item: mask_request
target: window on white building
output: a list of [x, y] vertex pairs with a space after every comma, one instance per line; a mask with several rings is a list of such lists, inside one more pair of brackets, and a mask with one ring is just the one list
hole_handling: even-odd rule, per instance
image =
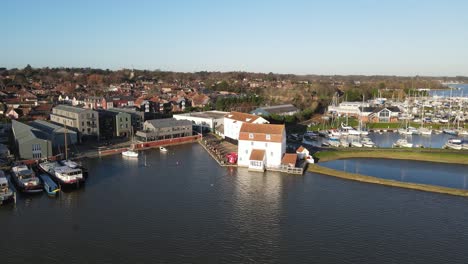
[[271, 152], [271, 156], [275, 155], [274, 154], [274, 152]]

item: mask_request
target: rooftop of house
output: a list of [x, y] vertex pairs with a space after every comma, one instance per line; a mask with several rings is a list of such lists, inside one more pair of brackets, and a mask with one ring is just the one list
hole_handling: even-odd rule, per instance
[[305, 148], [301, 145], [296, 151], [297, 153], [301, 153], [307, 150], [306, 148]]
[[286, 127], [282, 124], [259, 124], [244, 123], [241, 127], [240, 132], [243, 133], [248, 133], [267, 134], [271, 134], [282, 135], [283, 132], [285, 128]]
[[224, 117], [228, 112], [218, 111], [206, 111], [202, 112], [193, 112], [189, 113], [179, 114], [176, 116], [186, 116], [203, 118], [210, 119], [220, 119]]
[[19, 142], [25, 142], [36, 138], [44, 140], [48, 140], [48, 134], [40, 130], [28, 125], [18, 121], [14, 120], [12, 120], [12, 128], [15, 139]]
[[192, 122], [188, 120], [177, 120], [173, 118], [167, 118], [163, 119], [158, 119], [148, 120], [144, 122], [150, 124], [155, 128], [162, 128], [180, 126], [192, 126]]
[[295, 153], [285, 153], [282, 159], [281, 164], [286, 165], [290, 165], [295, 166], [297, 159], [297, 154]]
[[241, 127], [239, 136], [239, 140], [250, 141], [273, 142], [278, 143], [282, 143], [283, 139], [283, 133], [285, 129], [285, 125], [261, 124], [243, 123]]
[[58, 105], [53, 109], [56, 109], [70, 112], [77, 113], [81, 113], [87, 111], [89, 111], [89, 109], [85, 109], [83, 108], [77, 107], [66, 105]]
[[378, 106], [380, 107], [374, 106], [370, 106], [372, 107], [359, 107], [360, 111], [368, 113], [376, 113], [382, 111], [383, 109], [387, 109], [391, 111], [392, 112], [401, 112], [399, 108], [396, 106], [390, 106], [384, 107]]
[[257, 149], [253, 149], [250, 156], [249, 160], [259, 161], [263, 161], [264, 159], [265, 154], [265, 150]]
[[[59, 126], [50, 122], [49, 122], [42, 120], [36, 120], [28, 124], [33, 127], [49, 134], [51, 134], [54, 132], [64, 132], [65, 128], [63, 126]], [[76, 132], [71, 130], [67, 130], [67, 133], [76, 134]]]
[[279, 113], [291, 112], [298, 111], [298, 108], [291, 104], [285, 104], [283, 105], [279, 105], [271, 106], [261, 107], [257, 108], [267, 112], [272, 114]]
[[225, 117], [230, 119], [247, 123], [252, 123], [256, 121], [257, 119], [262, 118], [259, 116], [246, 113], [232, 111], [225, 115]]

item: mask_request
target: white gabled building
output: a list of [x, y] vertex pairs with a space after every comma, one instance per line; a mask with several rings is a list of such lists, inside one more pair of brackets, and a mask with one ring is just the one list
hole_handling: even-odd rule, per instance
[[230, 139], [237, 141], [239, 138], [239, 134], [242, 124], [246, 123], [259, 124], [268, 124], [269, 122], [265, 119], [260, 116], [244, 113], [238, 112], [234, 112], [227, 113], [224, 117], [224, 137]]
[[261, 170], [261, 168], [280, 168], [283, 155], [286, 151], [286, 131], [284, 125], [263, 124], [243, 123], [240, 129], [238, 145], [238, 166], [248, 167], [257, 170]]

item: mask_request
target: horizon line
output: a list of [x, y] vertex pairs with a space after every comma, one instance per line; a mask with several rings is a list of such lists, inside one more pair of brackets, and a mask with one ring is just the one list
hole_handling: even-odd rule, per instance
[[156, 69], [127, 67], [115, 68], [103, 68], [87, 66], [83, 67], [77, 66], [50, 66], [34, 67], [28, 64], [22, 68], [16, 67], [7, 68], [9, 67], [0, 66], [0, 68], [4, 68], [7, 70], [23, 70], [29, 65], [34, 69], [43, 69], [47, 68], [52, 69], [85, 69], [110, 71], [114, 72], [124, 70], [148, 71], [155, 72], [169, 72], [178, 73], [195, 74], [200, 72], [217, 73], [239, 73], [262, 74], [266, 75], [271, 74], [279, 75], [308, 76], [324, 76], [328, 77], [335, 76], [339, 76], [343, 77], [348, 76], [379, 77], [404, 77], [409, 78], [418, 77], [441, 78], [468, 78], [468, 76], [462, 75], [418, 75], [420, 74], [412, 75], [384, 74], [328, 74], [306, 73], [289, 73], [267, 72], [258, 71], [232, 70], [224, 71], [218, 70], [209, 70], [187, 71], [170, 70]]

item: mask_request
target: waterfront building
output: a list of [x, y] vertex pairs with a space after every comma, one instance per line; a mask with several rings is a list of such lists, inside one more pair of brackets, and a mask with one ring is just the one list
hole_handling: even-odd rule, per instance
[[299, 112], [299, 109], [294, 106], [295, 105], [289, 104], [283, 104], [285, 105], [280, 105], [261, 107], [256, 109], [249, 113], [256, 115], [260, 115], [262, 116], [269, 117], [270, 115], [291, 116]]
[[148, 120], [144, 122], [143, 126], [143, 130], [136, 133], [136, 138], [140, 141], [146, 142], [151, 141], [183, 137], [192, 136], [192, 122], [187, 120], [179, 120], [172, 118], [168, 118], [166, 119], [160, 119]]
[[296, 150], [297, 158], [300, 159], [304, 159], [311, 154], [310, 153], [305, 147], [301, 146]]
[[73, 129], [79, 133], [80, 137], [85, 136], [92, 136], [99, 137], [99, 117], [98, 112], [94, 110], [71, 106], [65, 105], [59, 105], [54, 107], [50, 116], [51, 121], [55, 123], [61, 124]]
[[67, 144], [69, 145], [76, 144], [78, 140], [77, 132], [69, 129], [65, 130], [65, 126], [59, 126], [55, 124], [46, 121], [40, 120], [36, 120], [28, 124], [34, 128], [40, 130], [45, 133], [52, 144], [52, 149], [57, 150], [65, 145], [65, 134], [67, 137]]
[[360, 108], [365, 108], [370, 107], [370, 104], [366, 102], [343, 102], [338, 105], [330, 105], [328, 108], [328, 113], [333, 114], [340, 116], [358, 117], [361, 113]]
[[131, 116], [129, 113], [99, 109], [97, 110], [99, 117], [99, 123], [100, 137], [104, 139], [110, 139], [116, 137], [125, 137], [129, 136], [131, 129]]
[[[283, 155], [286, 151], [286, 133], [284, 125], [262, 124], [243, 123], [240, 130], [238, 144], [238, 164], [239, 166], [256, 168], [261, 165], [267, 168], [278, 168], [281, 166], [281, 162]], [[263, 160], [260, 160], [263, 152]]]
[[191, 121], [195, 128], [197, 132], [201, 132], [201, 130], [208, 130], [215, 133], [216, 127], [224, 123], [224, 116], [229, 112], [217, 111], [206, 111], [204, 112], [195, 112], [180, 114], [176, 114], [172, 117], [178, 120], [187, 120]]
[[52, 155], [52, 144], [47, 133], [26, 124], [19, 122], [15, 120], [12, 120], [12, 128], [15, 144], [15, 151], [17, 155], [20, 159], [37, 159], [46, 158]]
[[399, 108], [395, 106], [390, 106], [386, 107], [361, 107], [360, 110], [362, 111], [361, 114], [362, 122], [383, 123], [394, 122], [398, 122], [398, 116], [399, 118], [401, 112]]
[[266, 124], [270, 122], [260, 116], [244, 113], [238, 112], [232, 111], [234, 112], [227, 113], [224, 117], [223, 131], [224, 131], [223, 135], [226, 140], [236, 144], [239, 138], [239, 134], [242, 124], [246, 123], [261, 124]]
[[129, 114], [131, 119], [131, 126], [133, 127], [134, 131], [142, 130], [143, 129], [144, 115], [145, 113], [141, 111], [138, 111], [133, 108], [112, 108], [107, 111], [121, 112]]

